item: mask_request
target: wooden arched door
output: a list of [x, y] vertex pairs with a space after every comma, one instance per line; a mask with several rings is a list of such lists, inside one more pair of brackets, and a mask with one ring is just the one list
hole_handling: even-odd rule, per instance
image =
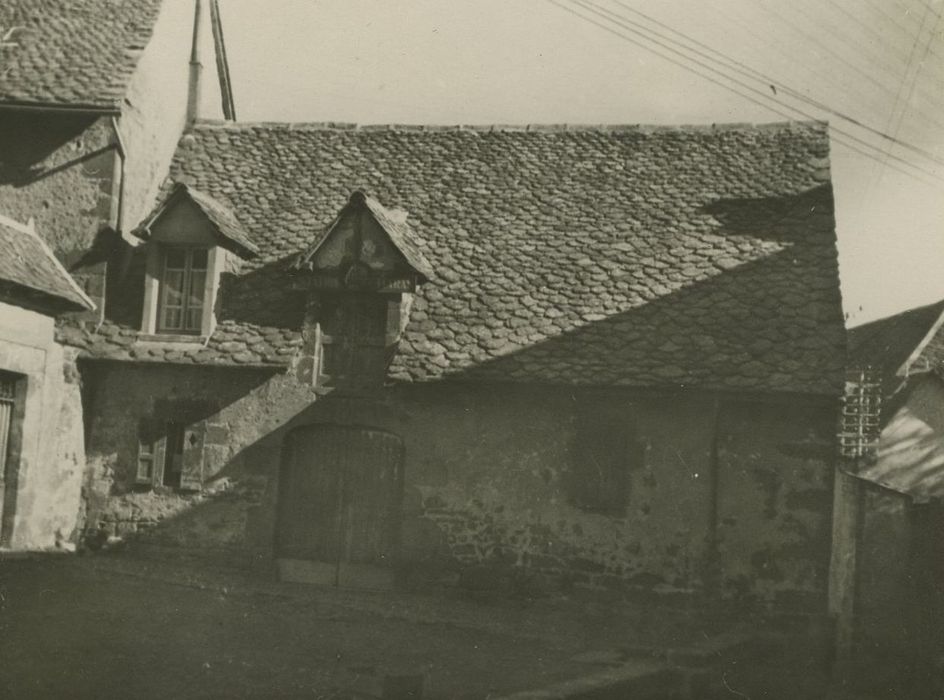
[[283, 579], [341, 585], [385, 586], [399, 542], [400, 508], [403, 489], [403, 446], [400, 437], [384, 431], [355, 426], [318, 425], [296, 429], [287, 436], [282, 453], [276, 547]]

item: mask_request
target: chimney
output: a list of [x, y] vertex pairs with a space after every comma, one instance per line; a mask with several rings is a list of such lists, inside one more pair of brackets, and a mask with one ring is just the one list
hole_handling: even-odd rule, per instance
[[201, 0], [195, 0], [192, 47], [189, 68], [188, 94], [186, 119], [188, 125], [193, 123], [199, 116], [201, 89], [201, 75], [203, 67], [200, 58], [200, 30], [202, 14], [202, 5]]

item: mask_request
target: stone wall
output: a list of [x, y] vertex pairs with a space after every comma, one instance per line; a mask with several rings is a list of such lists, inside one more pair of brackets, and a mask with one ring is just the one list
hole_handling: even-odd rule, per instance
[[[540, 572], [556, 584], [684, 593], [712, 590], [729, 597], [824, 603], [831, 505], [831, 439], [834, 414], [831, 402], [806, 400], [748, 401], [694, 392], [597, 391], [500, 385], [402, 386], [371, 396], [318, 396], [286, 375], [258, 371], [97, 363], [87, 366], [86, 381], [95, 387], [90, 429], [89, 526], [116, 536], [146, 530], [148, 539], [188, 547], [240, 550], [263, 562], [273, 556], [281, 443], [287, 431], [297, 426], [322, 423], [372, 427], [401, 435], [406, 453], [401, 560], [416, 570], [451, 571], [470, 566], [495, 566]], [[173, 399], [218, 401], [208, 421], [215, 435], [207, 443], [209, 468], [203, 493], [186, 495], [159, 489], [136, 491], [131, 485], [137, 420]], [[613, 444], [626, 446], [635, 456], [625, 461], [622, 508], [604, 510], [582, 501], [582, 480], [587, 478], [577, 437], [588, 416], [625, 434]]]
[[[103, 233], [114, 226], [117, 213], [117, 195], [114, 186], [118, 176], [118, 159], [113, 130], [108, 117], [0, 109], [0, 212], [21, 222], [35, 219], [37, 232], [44, 238], [62, 262], [70, 269], [85, 258]], [[104, 263], [87, 260], [73, 276], [97, 305], [98, 311], [86, 314], [95, 317], [101, 311], [105, 285]]]
[[76, 539], [80, 504], [80, 491], [85, 467], [81, 396], [74, 350], [53, 343], [53, 318], [0, 302], [0, 369], [18, 375], [17, 415], [14, 419], [15, 438], [12, 445], [5, 498], [0, 508], [3, 514], [0, 529], [1, 545], [15, 549], [71, 548]]
[[[86, 395], [86, 429], [89, 436], [88, 467], [84, 496], [87, 506], [86, 529], [110, 536], [147, 535], [149, 540], [185, 547], [271, 555], [270, 524], [256, 529], [249, 524], [260, 515], [260, 502], [277, 470], [284, 424], [313, 400], [313, 391], [271, 370], [169, 366], [138, 366], [127, 363], [86, 362], [81, 366]], [[141, 419], [157, 416], [166, 419], [178, 408], [197, 412], [207, 420], [203, 491], [195, 494], [167, 488], [141, 489], [133, 485]]]

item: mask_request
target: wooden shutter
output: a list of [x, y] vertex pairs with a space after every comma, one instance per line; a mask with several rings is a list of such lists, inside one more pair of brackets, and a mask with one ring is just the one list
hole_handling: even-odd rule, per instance
[[203, 482], [204, 452], [206, 433], [206, 421], [202, 420], [189, 426], [184, 429], [182, 455], [182, 466], [180, 488], [187, 490], [201, 490]]
[[152, 486], [160, 484], [163, 476], [166, 447], [166, 438], [161, 428], [160, 422], [152, 418], [145, 418], [140, 421], [138, 432], [138, 445], [135, 484]]

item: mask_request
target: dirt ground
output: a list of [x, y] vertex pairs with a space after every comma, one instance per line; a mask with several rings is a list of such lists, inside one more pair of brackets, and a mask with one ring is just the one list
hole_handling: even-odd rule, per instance
[[[377, 691], [384, 675], [425, 675], [425, 698], [489, 698], [513, 691], [540, 687], [593, 672], [594, 656], [641, 655], [648, 649], [682, 648], [708, 638], [708, 631], [694, 614], [613, 603], [551, 599], [535, 601], [469, 600], [461, 597], [351, 591], [273, 583], [265, 584], [239, 575], [108, 556], [0, 559], [0, 697], [12, 700], [23, 698], [346, 698]], [[730, 697], [772, 698], [781, 696], [753, 689], [765, 674], [744, 666], [726, 670], [725, 683], [733, 689]]]

